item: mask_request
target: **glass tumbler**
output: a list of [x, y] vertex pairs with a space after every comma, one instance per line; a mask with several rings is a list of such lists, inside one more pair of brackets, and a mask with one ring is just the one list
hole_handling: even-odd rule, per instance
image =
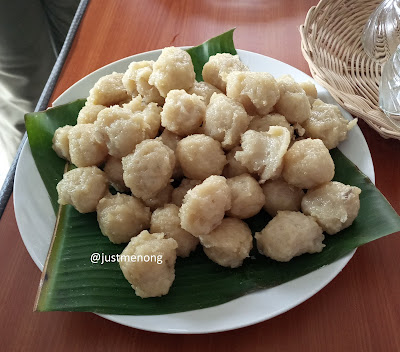
[[400, 43], [400, 0], [384, 0], [375, 10], [371, 15], [365, 25], [364, 28], [361, 39], [363, 47], [369, 57], [378, 62], [385, 62], [388, 58], [392, 56], [397, 47]]
[[379, 90], [379, 103], [380, 107], [389, 119], [396, 125], [400, 128], [400, 44], [394, 53], [384, 65], [382, 72], [380, 85]]

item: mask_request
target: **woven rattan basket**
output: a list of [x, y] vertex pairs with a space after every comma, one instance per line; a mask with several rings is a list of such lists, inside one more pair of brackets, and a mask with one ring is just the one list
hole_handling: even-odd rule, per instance
[[363, 49], [361, 42], [361, 36], [365, 23], [381, 1], [359, 0], [321, 0], [317, 6], [310, 9], [306, 17], [305, 22], [300, 28], [302, 43], [302, 52], [309, 65], [311, 73], [316, 81], [327, 89], [339, 104], [353, 115], [364, 120], [382, 136], [388, 138], [400, 139], [400, 129], [389, 121], [378, 105], [379, 93], [379, 85], [381, 73], [381, 65], [367, 56]]

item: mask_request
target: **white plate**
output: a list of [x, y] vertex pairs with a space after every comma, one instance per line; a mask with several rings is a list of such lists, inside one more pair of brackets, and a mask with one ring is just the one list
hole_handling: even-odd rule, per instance
[[[269, 319], [286, 311], [298, 305], [315, 294], [331, 281], [338, 274], [351, 258], [354, 252], [333, 263], [304, 276], [273, 288], [256, 292], [215, 307], [187, 312], [155, 316], [101, 315], [105, 318], [128, 326], [150, 331], [169, 333], [205, 333], [229, 330], [246, 326]], [[38, 267], [43, 270], [55, 223], [55, 217], [46, 190], [38, 172], [32, 157], [29, 144], [25, 143], [17, 166], [14, 189], [14, 202], [16, 218], [21, 235], [27, 250]], [[126, 58], [108, 65], [92, 73], [75, 84], [65, 92], [55, 101], [54, 105], [64, 104], [79, 98], [87, 98], [89, 90], [100, 77], [113, 72], [124, 72], [131, 61], [150, 60], [156, 60], [161, 51], [157, 50]], [[349, 138], [341, 144], [339, 149], [361, 169], [374, 183], [374, 171], [369, 149], [360, 129], [356, 127], [349, 134]], [[313, 80], [308, 75], [282, 62], [248, 51], [238, 50], [241, 59], [253, 71], [267, 71], [277, 77], [283, 74], [290, 74], [298, 81]], [[317, 86], [319, 96], [326, 102], [335, 103], [327, 91], [321, 86]], [[350, 115], [342, 110], [347, 119], [351, 119]]]

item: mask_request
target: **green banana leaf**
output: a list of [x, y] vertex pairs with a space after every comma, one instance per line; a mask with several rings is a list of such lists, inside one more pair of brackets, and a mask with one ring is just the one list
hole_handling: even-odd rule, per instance
[[[400, 230], [400, 218], [384, 197], [364, 174], [338, 150], [334, 149], [331, 153], [336, 166], [335, 180], [362, 188], [360, 214], [351, 227], [334, 236], [327, 236], [324, 242], [326, 246], [321, 253], [302, 255], [287, 263], [279, 263], [260, 255], [254, 247], [249, 258], [245, 260], [242, 267], [235, 269], [224, 268], [214, 263], [207, 258], [200, 247], [187, 259], [178, 258], [176, 265], [176, 278], [167, 296], [143, 299], [136, 296], [129, 283], [125, 280], [117, 262], [112, 260], [113, 256], [121, 253], [125, 245], [114, 245], [100, 232], [95, 213], [81, 215], [71, 206], [63, 206], [59, 208], [58, 219], [51, 249], [42, 278], [36, 307], [37, 311], [86, 311], [111, 314], [154, 315], [187, 311], [215, 306], [257, 290], [272, 287], [299, 277], [337, 260], [363, 244]], [[58, 209], [55, 186], [62, 177], [65, 164], [51, 148], [53, 134], [56, 128], [68, 124], [75, 124], [78, 113], [85, 101], [79, 100], [41, 113], [26, 114], [26, 124], [33, 157], [45, 184], [56, 213]], [[190, 50], [197, 73], [201, 73], [201, 67], [208, 57], [219, 51], [235, 53], [232, 38], [233, 30]], [[253, 232], [260, 231], [271, 218], [263, 211], [247, 221]], [[100, 255], [100, 262], [95, 264], [90, 261], [94, 252]], [[112, 261], [101, 264], [103, 252]]]
[[233, 33], [235, 29], [234, 28], [216, 37], [212, 38], [200, 45], [189, 49], [187, 51], [190, 55], [193, 63], [197, 81], [203, 81], [202, 71], [204, 64], [208, 62], [210, 56], [212, 56], [218, 53], [229, 53], [233, 55], [237, 54], [234, 44], [233, 39]]

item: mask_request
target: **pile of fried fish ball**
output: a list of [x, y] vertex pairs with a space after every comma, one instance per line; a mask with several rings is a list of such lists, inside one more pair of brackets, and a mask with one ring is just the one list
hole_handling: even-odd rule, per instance
[[[352, 224], [359, 211], [359, 188], [332, 181], [335, 166], [328, 150], [342, 142], [357, 121], [348, 122], [337, 108], [318, 99], [316, 87], [310, 82], [297, 82], [288, 74], [276, 79], [267, 72], [250, 72], [237, 55], [219, 54], [211, 57], [202, 70], [204, 82], [197, 82], [192, 62], [188, 53], [178, 48], [168, 47], [163, 50], [157, 61], [132, 62], [125, 73], [113, 73], [99, 79], [91, 90], [85, 106], [80, 111], [76, 125], [61, 127], [54, 133], [53, 148], [57, 154], [78, 167], [67, 172], [57, 186], [60, 204], [70, 204], [82, 213], [96, 212], [100, 230], [113, 243], [128, 243], [122, 255], [162, 255], [162, 263], [138, 261], [120, 262], [121, 269], [138, 296], [145, 298], [166, 295], [175, 279], [175, 262], [177, 257], [188, 257], [200, 243], [209, 258], [223, 267], [238, 268], [248, 256], [254, 244], [250, 228], [243, 220], [258, 214], [262, 208], [273, 218], [262, 231], [254, 235], [260, 253], [274, 260], [286, 262], [304, 253], [320, 252], [323, 248], [324, 232], [332, 236]], [[116, 194], [110, 193], [110, 185], [116, 190]]]

